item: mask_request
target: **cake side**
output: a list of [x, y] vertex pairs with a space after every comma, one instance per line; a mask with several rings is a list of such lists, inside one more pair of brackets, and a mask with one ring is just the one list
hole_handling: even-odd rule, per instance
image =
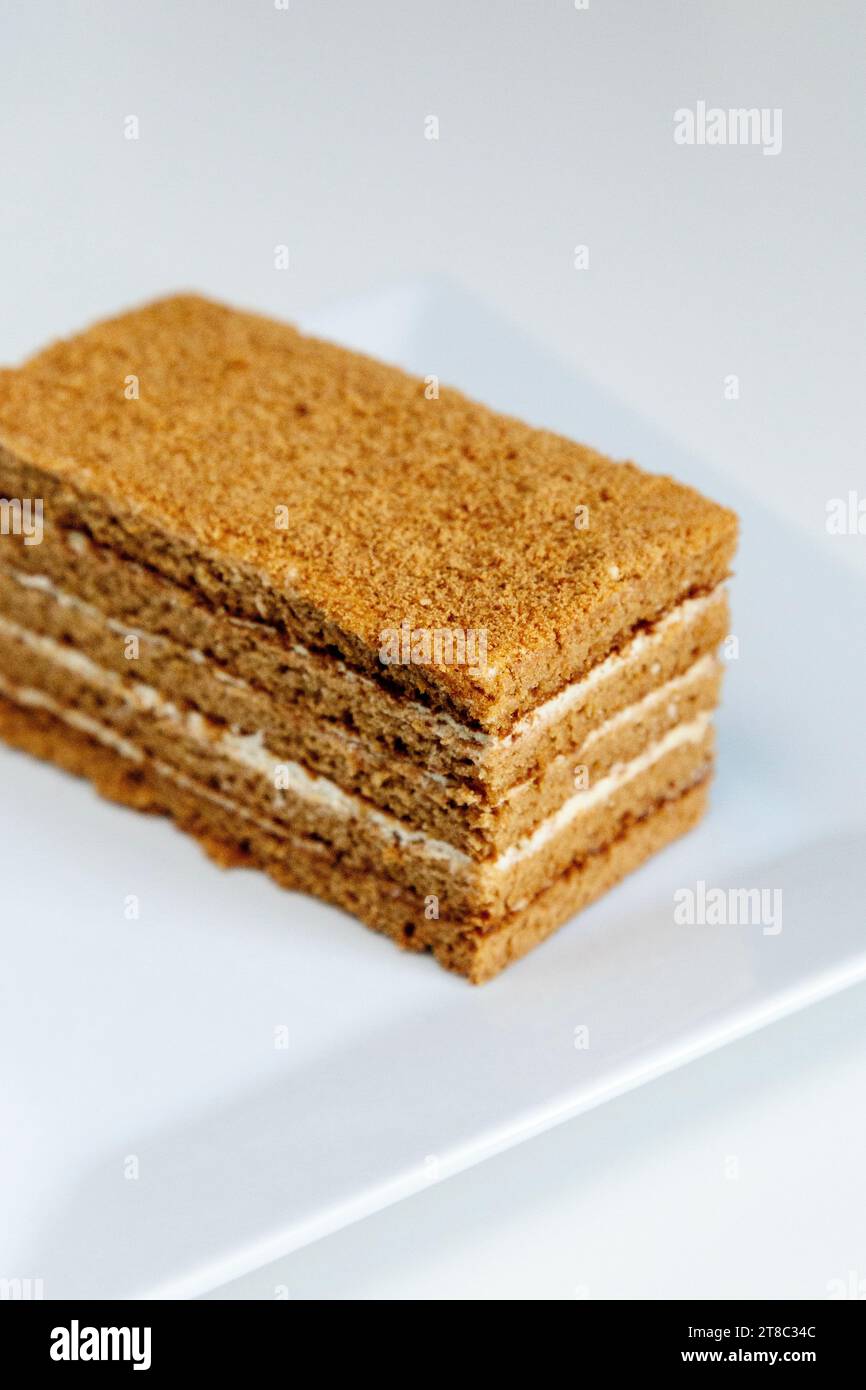
[[138, 811], [170, 817], [178, 827], [195, 838], [220, 867], [255, 867], [268, 873], [280, 886], [312, 894], [344, 909], [406, 950], [432, 952], [439, 964], [477, 984], [487, 981], [539, 944], [651, 856], [694, 827], [706, 811], [708, 777], [693, 782], [678, 795], [667, 798], [644, 815], [625, 820], [618, 835], [585, 854], [532, 899], [490, 918], [430, 913], [431, 896], [382, 877], [363, 866], [352, 867], [331, 858], [319, 843], [285, 836], [277, 827], [238, 815], [236, 807], [161, 764], [138, 758], [134, 747], [100, 733], [98, 724], [83, 719], [73, 726], [56, 716], [42, 699], [7, 698], [6, 684], [0, 679], [0, 738], [10, 745], [90, 780], [102, 795]]
[[29, 632], [0, 615], [0, 694], [25, 709], [42, 711], [74, 730], [78, 729], [141, 766], [159, 766], [163, 778], [194, 787], [203, 800], [224, 805], [248, 826], [266, 827], [294, 847], [307, 844], [326, 860], [353, 872], [369, 872], [424, 900], [433, 895], [448, 916], [489, 919], [532, 899], [573, 862], [616, 838], [626, 823], [644, 817], [706, 777], [712, 764], [712, 731], [708, 707], [683, 715], [657, 738], [645, 727], [637, 729], [637, 745], [625, 762], [608, 760], [589, 784], [561, 789], [553, 808], [534, 821], [532, 830], [512, 830], [503, 848], [473, 853], [424, 829], [418, 829], [294, 762], [276, 763], [257, 734], [246, 735], [186, 708], [170, 693], [102, 671], [79, 652], [40, 633]]
[[[0, 542], [0, 629], [5, 637], [0, 670], [15, 681], [32, 681], [85, 709], [94, 704], [124, 736], [133, 736], [146, 747], [156, 736], [177, 740], [175, 713], [183, 710], [184, 738], [196, 731], [206, 756], [212, 756], [222, 740], [242, 740], [257, 753], [257, 785], [250, 790], [254, 801], [268, 806], [275, 798], [281, 767], [289, 760], [398, 818], [407, 828], [425, 831], [481, 859], [500, 851], [558, 809], [580, 785], [594, 783], [615, 764], [637, 756], [688, 715], [711, 709], [717, 702], [720, 670], [711, 653], [728, 626], [725, 592], [679, 606], [580, 681], [514, 724], [505, 736], [484, 736], [382, 690], [333, 664], [249, 630], [251, 625], [174, 602], [178, 594], [143, 573], [136, 576], [131, 604], [111, 595], [106, 613], [104, 585], [88, 586], [86, 578], [99, 579], [103, 559], [77, 536], [71, 550], [53, 555], [51, 544], [12, 553]], [[107, 567], [107, 578], [121, 592], [124, 566], [114, 559]], [[200, 757], [201, 750], [187, 749], [186, 758]], [[154, 719], [168, 731], [150, 730]]]
[[[222, 864], [251, 863], [280, 881], [346, 907], [374, 928], [476, 980], [489, 978], [700, 816], [711, 772], [721, 668], [714, 651], [729, 628], [725, 589], [737, 529], [734, 515], [681, 486], [493, 413], [448, 390], [428, 400], [417, 379], [267, 321], [184, 296], [120, 317], [0, 375], [0, 494], [41, 498], [39, 541], [4, 532], [0, 540], [0, 737], [87, 777], [107, 796], [172, 818]], [[119, 371], [132, 394], [111, 395]]]

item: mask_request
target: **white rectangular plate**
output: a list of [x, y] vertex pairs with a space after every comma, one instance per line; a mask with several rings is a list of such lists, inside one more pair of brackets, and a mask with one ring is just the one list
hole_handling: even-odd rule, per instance
[[[745, 523], [732, 603], [740, 656], [729, 663], [720, 727], [719, 772], [708, 820], [517, 966], [481, 990], [445, 974], [427, 958], [402, 954], [336, 910], [279, 889], [255, 872], [221, 873], [172, 826], [102, 803], [86, 785], [7, 750], [0, 751], [3, 814], [0, 1003], [3, 1139], [0, 1155], [0, 1278], [41, 1279], [45, 1296], [192, 1296], [210, 1289], [866, 975], [866, 746], [862, 734], [866, 585], [733, 487], [452, 288], [420, 284], [336, 307], [308, 325], [317, 331], [457, 385], [489, 403], [690, 482], [739, 509]], [[781, 889], [783, 927], [676, 925], [672, 895], [701, 880], [711, 887]]]

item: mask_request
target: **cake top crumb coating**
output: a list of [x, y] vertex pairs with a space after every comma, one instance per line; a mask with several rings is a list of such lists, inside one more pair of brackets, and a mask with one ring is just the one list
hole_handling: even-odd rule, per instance
[[177, 295], [121, 315], [42, 351], [17, 369], [0, 371], [0, 443], [20, 459], [168, 536], [244, 567], [269, 587], [300, 599], [372, 651], [381, 648], [384, 633], [408, 623], [413, 630], [458, 629], [486, 637], [485, 668], [447, 663], [425, 669], [425, 680], [440, 684], [465, 714], [491, 729], [550, 693], [605, 654], [629, 628], [655, 617], [688, 592], [709, 587], [727, 574], [736, 541], [736, 516], [687, 487], [493, 411], [442, 385], [434, 396], [425, 381], [257, 314], [234, 310], [195, 295]]

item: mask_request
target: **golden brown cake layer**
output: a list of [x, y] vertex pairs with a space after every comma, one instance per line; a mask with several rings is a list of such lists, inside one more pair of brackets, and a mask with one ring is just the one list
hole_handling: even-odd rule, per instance
[[393, 665], [389, 676], [399, 685], [493, 733], [590, 669], [643, 623], [654, 621], [689, 593], [708, 591], [726, 577], [736, 542], [736, 517], [689, 488], [503, 416], [444, 387], [432, 399], [424, 381], [264, 318], [180, 295], [121, 316], [47, 349], [16, 370], [0, 372], [0, 485], [9, 495], [44, 498], [46, 514], [201, 593], [210, 603], [254, 620], [265, 619], [308, 646], [333, 649], [358, 670], [376, 671], [383, 630], [400, 626], [485, 632], [488, 658], [482, 671], [459, 665]]

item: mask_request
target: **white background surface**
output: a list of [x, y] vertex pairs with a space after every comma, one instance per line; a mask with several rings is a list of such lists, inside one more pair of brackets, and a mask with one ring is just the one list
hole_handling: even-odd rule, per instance
[[[135, 300], [185, 285], [287, 317], [400, 276], [438, 271], [473, 289], [585, 372], [768, 500], [848, 564], [866, 567], [866, 538], [825, 536], [826, 500], [866, 486], [863, 452], [864, 269], [862, 10], [852, 3], [643, 4], [593, 0], [585, 13], [566, 3], [335, 3], [292, 0], [286, 13], [264, 0], [247, 3], [3, 4], [2, 167], [0, 360], [13, 361], [51, 337]], [[298, 1296], [536, 1296], [818, 1293], [853, 1268], [866, 1278], [863, 1202], [864, 991], [859, 988], [323, 1242], [243, 1284], [269, 1297], [278, 1282]], [[756, 149], [676, 148], [672, 110], [702, 100], [722, 106], [782, 107], [783, 152], [771, 159]], [[728, 1155], [741, 1157], [741, 1179], [726, 1182], [722, 1168]], [[571, 265], [576, 242], [590, 246], [589, 270]], [[740, 400], [723, 399], [726, 374], [740, 376]], [[290, 270], [274, 269], [275, 245], [290, 246]], [[428, 114], [441, 121], [439, 142], [423, 139]], [[140, 140], [123, 139], [128, 114], [140, 118]]]
[[862, 1198], [864, 1147], [862, 1105], [866, 1084], [866, 990], [861, 986], [710, 1056], [228, 1286], [214, 1297], [366, 1299], [818, 1298], [866, 1295], [866, 1211]]
[[[0, 1075], [0, 1101], [13, 1141], [0, 1150], [0, 1268], [38, 1270], [48, 1296], [195, 1296], [212, 1290], [560, 1123], [866, 977], [865, 745], [851, 745], [845, 732], [860, 725], [866, 674], [863, 584], [751, 496], [460, 293], [421, 281], [415, 288], [362, 296], [315, 317], [318, 331], [419, 371], [432, 362], [471, 392], [572, 434], [583, 429], [613, 454], [623, 450], [729, 501], [741, 514], [743, 543], [731, 589], [739, 656], [730, 661], [718, 720], [719, 762], [710, 817], [483, 991], [410, 956], [311, 897], [281, 892], [261, 874], [217, 875], [195, 845], [164, 822], [120, 812], [54, 769], [0, 749], [4, 804], [17, 810], [0, 843], [6, 921], [0, 939], [0, 1057], [14, 1059]], [[712, 886], [769, 887], [760, 922], [682, 924], [671, 914], [672, 893], [698, 876]], [[790, 684], [802, 630], [813, 633], [813, 659]], [[121, 910], [132, 888], [140, 911], [130, 921]]]

